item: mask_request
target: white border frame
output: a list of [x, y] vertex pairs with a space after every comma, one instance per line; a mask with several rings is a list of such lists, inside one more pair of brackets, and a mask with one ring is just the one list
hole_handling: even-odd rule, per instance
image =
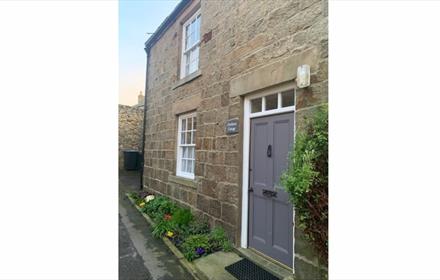
[[[201, 9], [198, 9], [182, 26], [182, 37], [181, 54], [180, 75], [180, 79], [182, 79], [200, 69], [200, 57], [201, 33], [201, 28], [202, 22]], [[191, 73], [186, 74], [185, 71], [186, 63], [185, 48], [186, 34], [185, 32], [186, 26], [190, 24], [192, 20], [193, 20], [200, 15], [199, 34], [199, 41], [194, 44], [190, 49], [194, 48], [199, 45], [199, 61], [198, 65], [197, 70]]]
[[[194, 180], [195, 178], [195, 163], [194, 166], [194, 173], [189, 173], [180, 171], [181, 164], [181, 160], [182, 158], [180, 153], [181, 129], [181, 119], [184, 118], [191, 118], [196, 117], [197, 119], [197, 113], [195, 112], [194, 112], [186, 114], [182, 114], [178, 116], [177, 138], [176, 153], [176, 176], [188, 179]], [[186, 147], [194, 147], [194, 150], [196, 145], [194, 144], [193, 145], [189, 145]], [[196, 133], [194, 134], [197, 134], [197, 127], [195, 131]], [[194, 163], [196, 159], [194, 157]], [[195, 143], [195, 139], [194, 138], [194, 143]]]
[[[248, 236], [249, 194], [248, 190], [249, 186], [249, 171], [250, 149], [250, 120], [253, 118], [278, 114], [290, 112], [296, 113], [296, 87], [294, 83], [288, 83], [290, 84], [275, 87], [261, 92], [246, 96], [245, 95], [244, 102], [243, 136], [243, 153], [242, 176], [242, 191], [241, 236], [240, 244], [242, 248], [248, 248]], [[295, 92], [294, 97], [295, 99], [294, 106], [292, 106], [265, 111], [265, 98], [262, 99], [262, 111], [257, 113], [251, 113], [251, 100], [263, 97], [277, 93], [278, 95], [278, 108], [281, 104], [280, 95], [281, 92], [293, 89]], [[295, 246], [294, 229], [294, 222], [295, 212], [293, 209], [293, 219], [292, 223], [293, 229], [292, 256], [293, 254], [292, 263], [292, 270], [294, 274], [295, 253], [294, 246]], [[296, 119], [295, 117], [294, 128], [294, 138], [296, 134]]]

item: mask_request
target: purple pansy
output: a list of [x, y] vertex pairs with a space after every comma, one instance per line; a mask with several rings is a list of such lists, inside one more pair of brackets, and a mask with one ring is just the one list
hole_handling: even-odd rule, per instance
[[196, 253], [199, 255], [203, 255], [205, 252], [204, 248], [200, 247], [199, 246], [196, 250]]

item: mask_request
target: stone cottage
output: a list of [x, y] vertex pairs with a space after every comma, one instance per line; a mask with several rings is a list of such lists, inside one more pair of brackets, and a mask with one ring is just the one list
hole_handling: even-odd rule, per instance
[[[328, 28], [327, 1], [319, 0], [224, 1], [182, 0], [144, 45], [147, 55], [146, 116], [143, 185], [149, 191], [167, 196], [206, 218], [213, 225], [221, 225], [227, 230], [237, 247], [251, 248], [295, 272], [296, 278], [315, 268], [316, 260], [295, 225], [293, 208], [279, 183], [279, 176], [287, 165], [287, 156], [293, 144], [294, 129], [301, 129], [303, 118], [311, 113], [316, 106], [327, 102]], [[303, 88], [297, 87], [297, 68], [302, 65], [310, 65], [310, 85]]]

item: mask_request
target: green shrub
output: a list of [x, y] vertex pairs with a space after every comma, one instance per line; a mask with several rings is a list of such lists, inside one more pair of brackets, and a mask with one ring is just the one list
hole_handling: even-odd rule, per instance
[[189, 223], [193, 220], [193, 216], [190, 210], [185, 208], [177, 208], [174, 212], [174, 213], [171, 220], [179, 227], [181, 228], [183, 227], [187, 227]]
[[157, 222], [153, 229], [152, 233], [154, 237], [159, 238], [163, 236], [167, 231], [173, 231], [174, 233], [174, 229], [175, 225], [170, 221], [164, 220], [160, 220], [162, 221]]
[[209, 234], [209, 241], [211, 250], [214, 251], [222, 250], [228, 252], [226, 251], [231, 251], [233, 247], [228, 238], [223, 228], [219, 227], [215, 227]]
[[304, 232], [305, 236], [314, 246], [322, 261], [327, 262], [328, 244], [328, 107], [326, 105], [319, 108], [313, 118], [307, 122], [305, 129], [296, 133], [294, 149], [290, 155], [289, 166], [286, 172], [282, 175], [281, 180], [282, 184], [288, 193], [295, 208], [295, 214], [299, 221], [298, 225]]
[[164, 214], [171, 214], [175, 211], [176, 207], [176, 205], [169, 199], [165, 197], [161, 196], [156, 196], [155, 199], [154, 199], [147, 203], [143, 210], [143, 212], [147, 213], [150, 217], [152, 217], [155, 222], [158, 222], [163, 219]]
[[174, 210], [174, 214], [169, 216], [169, 219], [165, 219], [165, 215], [170, 213], [166, 213], [163, 215], [157, 215], [157, 223], [153, 230], [153, 235], [156, 237], [160, 237], [164, 235], [167, 231], [171, 231], [174, 235], [178, 235], [182, 234], [183, 236], [188, 226], [188, 224], [192, 221], [193, 217], [189, 209], [182, 208], [178, 208], [175, 206], [177, 210]]
[[201, 221], [197, 219], [193, 219], [184, 230], [182, 233], [186, 236], [201, 234], [206, 234], [210, 232], [210, 228], [208, 223], [205, 219]]
[[[186, 238], [181, 247], [182, 248], [182, 252], [186, 259], [190, 261], [194, 260], [194, 259], [199, 257], [210, 253], [210, 247], [209, 238], [208, 234], [197, 234], [195, 235], [191, 235]], [[197, 252], [199, 248], [202, 248], [204, 252], [202, 254], [198, 254]]]

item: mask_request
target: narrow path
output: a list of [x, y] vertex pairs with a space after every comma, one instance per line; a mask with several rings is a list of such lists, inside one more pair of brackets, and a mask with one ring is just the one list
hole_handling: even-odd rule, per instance
[[150, 274], [144, 265], [144, 262], [142, 258], [138, 253], [133, 243], [130, 238], [128, 231], [126, 227], [121, 221], [121, 217], [119, 214], [119, 279], [146, 279], [150, 280], [151, 278]]
[[194, 279], [183, 268], [177, 259], [163, 243], [160, 239], [157, 239], [152, 236], [150, 227], [141, 214], [134, 208], [126, 197], [125, 192], [138, 189], [139, 183], [139, 176], [136, 174], [120, 175], [119, 184], [119, 206], [120, 228], [120, 247], [119, 256], [120, 260], [119, 271], [119, 279], [124, 280], [134, 280], [138, 279], [157, 280], [166, 280], [170, 279], [183, 280], [189, 280]]

